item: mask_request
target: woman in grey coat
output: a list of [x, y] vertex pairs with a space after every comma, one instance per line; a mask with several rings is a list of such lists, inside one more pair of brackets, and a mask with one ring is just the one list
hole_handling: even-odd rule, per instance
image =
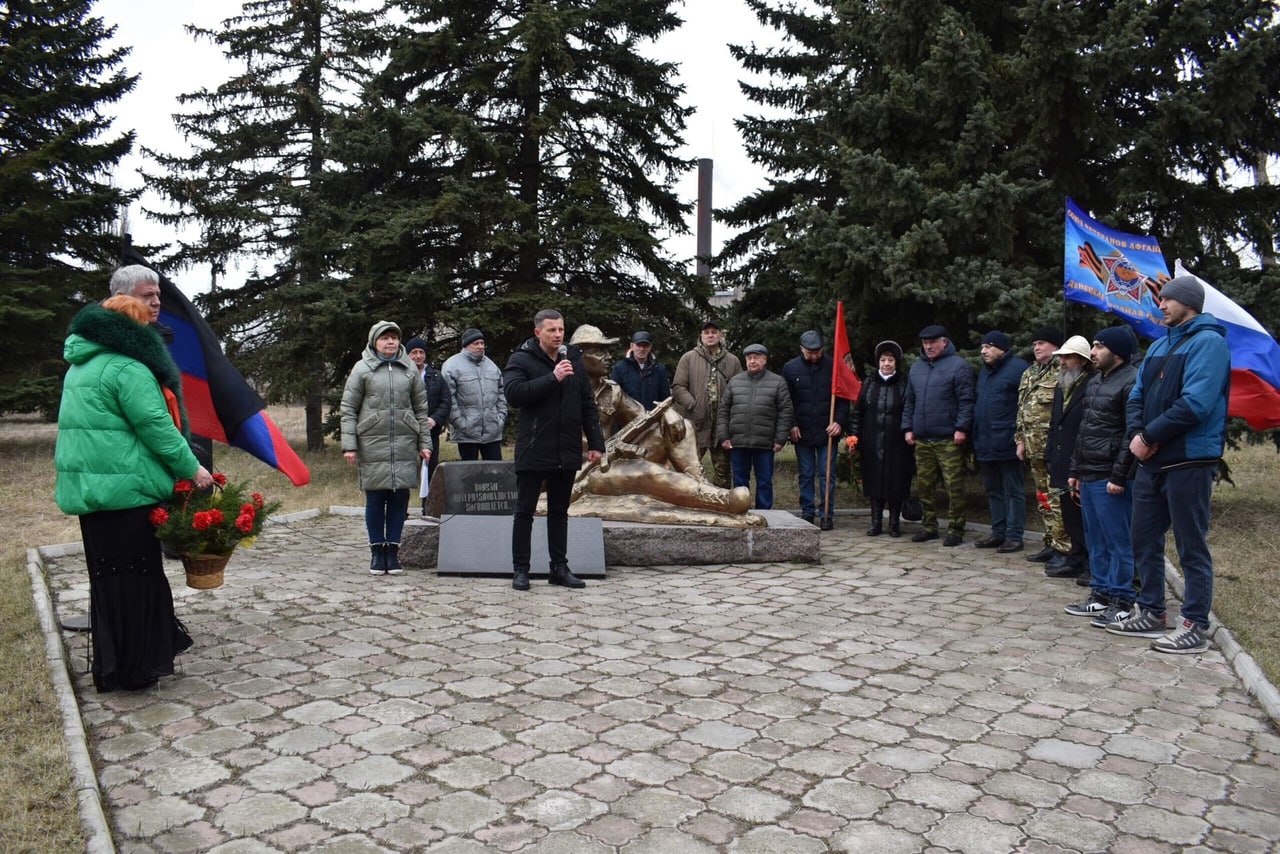
[[400, 328], [391, 321], [378, 321], [369, 329], [368, 344], [361, 359], [352, 367], [341, 401], [341, 439], [344, 456], [349, 464], [358, 464], [360, 486], [366, 493], [366, 523], [371, 551], [370, 574], [401, 574], [398, 549], [408, 506], [410, 488], [418, 485], [418, 461], [431, 459], [431, 441], [427, 395], [418, 372], [400, 344]]

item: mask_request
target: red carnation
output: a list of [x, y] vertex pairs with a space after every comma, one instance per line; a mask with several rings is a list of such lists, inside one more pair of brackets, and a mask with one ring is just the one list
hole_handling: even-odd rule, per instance
[[173, 491], [178, 494], [190, 494], [194, 489], [194, 485], [192, 481], [183, 479], [175, 483]]
[[207, 530], [211, 526], [210, 512], [198, 512], [193, 515], [192, 521], [192, 525], [194, 529], [201, 531]]
[[227, 481], [227, 477], [222, 472], [214, 472], [211, 476], [215, 485], [222, 487], [226, 485]]
[[247, 534], [252, 532], [254, 525], [254, 519], [252, 515], [246, 514], [242, 514], [236, 518], [235, 525], [240, 531]]
[[212, 508], [206, 512], [211, 525], [218, 526], [222, 525], [226, 519], [223, 514], [218, 508]]
[[240, 514], [243, 515], [256, 516], [256, 509], [252, 503], [243, 503], [240, 508]]
[[165, 524], [169, 518], [169, 513], [164, 507], [156, 507], [151, 511], [149, 518], [150, 523], [155, 527], [159, 527]]
[[251, 495], [251, 499], [253, 504], [256, 509], [262, 509], [265, 503], [264, 498], [260, 492], [253, 492]]

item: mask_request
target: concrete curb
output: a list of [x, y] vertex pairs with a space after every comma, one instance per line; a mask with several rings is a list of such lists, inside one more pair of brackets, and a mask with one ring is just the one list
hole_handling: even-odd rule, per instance
[[[32, 585], [33, 601], [45, 640], [46, 660], [63, 722], [63, 733], [78, 800], [78, 809], [87, 841], [85, 850], [91, 854], [114, 854], [115, 849], [109, 824], [104, 812], [96, 775], [88, 748], [87, 737], [72, 683], [64, 644], [55, 614], [44, 571], [42, 549], [28, 549], [27, 566]], [[49, 548], [50, 557], [74, 554], [71, 543]]]

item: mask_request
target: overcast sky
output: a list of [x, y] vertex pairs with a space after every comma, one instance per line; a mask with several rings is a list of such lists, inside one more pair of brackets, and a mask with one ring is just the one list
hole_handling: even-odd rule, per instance
[[[214, 44], [193, 39], [183, 28], [189, 23], [211, 28], [240, 12], [239, 0], [202, 0], [196, 4], [166, 0], [97, 0], [91, 13], [117, 28], [113, 43], [132, 49], [124, 64], [128, 72], [140, 75], [136, 88], [115, 109], [116, 129], [137, 131], [137, 145], [167, 152], [183, 151], [187, 146], [170, 118], [178, 110], [176, 96], [204, 87], [215, 88], [232, 69]], [[715, 161], [714, 205], [725, 208], [763, 184], [763, 174], [746, 156], [733, 119], [756, 109], [741, 94], [736, 81], [745, 74], [729, 55], [727, 44], [776, 43], [777, 35], [763, 28], [743, 3], [732, 0], [691, 0], [677, 10], [686, 23], [655, 46], [653, 55], [680, 63], [686, 104], [696, 109], [687, 122], [686, 147], [679, 153], [686, 158], [712, 157]], [[169, 243], [176, 237], [170, 228], [147, 218], [141, 207], [157, 208], [164, 203], [152, 193], [130, 209], [131, 230], [137, 243]], [[120, 187], [140, 188], [142, 155], [137, 152], [124, 160], [115, 178]], [[693, 263], [695, 241], [691, 216], [689, 235], [669, 238], [667, 246], [673, 257]], [[188, 294], [208, 290], [208, 272], [196, 268], [174, 277]], [[696, 200], [696, 171], [691, 171], [675, 188], [683, 200]], [[718, 225], [713, 228], [713, 251], [718, 251], [727, 233]], [[233, 269], [222, 283], [233, 287], [239, 284]]]

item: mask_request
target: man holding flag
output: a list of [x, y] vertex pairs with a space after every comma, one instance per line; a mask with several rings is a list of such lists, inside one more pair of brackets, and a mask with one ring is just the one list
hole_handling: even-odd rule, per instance
[[[813, 523], [818, 519], [820, 528], [825, 531], [833, 529], [834, 485], [829, 466], [833, 442], [842, 432], [841, 426], [847, 417], [849, 401], [832, 395], [834, 364], [832, 357], [824, 354], [824, 342], [819, 331], [809, 329], [800, 336], [800, 355], [787, 362], [782, 370], [794, 407], [794, 420], [789, 435], [795, 449], [799, 479], [799, 493], [802, 517], [806, 522]], [[815, 480], [820, 494], [815, 499]]]

